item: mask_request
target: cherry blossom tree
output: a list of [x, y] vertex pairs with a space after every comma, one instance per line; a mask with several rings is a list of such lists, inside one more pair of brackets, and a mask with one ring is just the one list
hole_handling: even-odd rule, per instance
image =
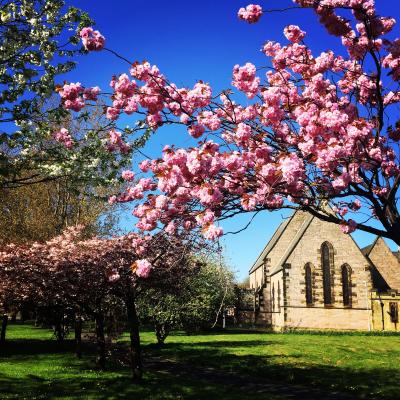
[[[180, 87], [170, 82], [156, 67], [147, 62], [131, 64], [129, 72], [113, 77], [110, 84], [113, 92], [105, 115], [113, 122], [124, 114], [134, 114], [139, 121], [136, 129], [157, 129], [166, 124], [186, 126], [188, 134], [199, 141], [192, 148], [165, 147], [161, 158], [145, 160], [139, 165], [143, 175], [132, 179], [126, 191], [110, 198], [111, 202], [143, 201], [133, 209], [139, 230], [150, 231], [162, 225], [171, 233], [181, 229], [200, 229], [206, 238], [215, 239], [224, 233], [216, 223], [241, 213], [252, 213], [283, 208], [302, 209], [323, 220], [338, 224], [346, 234], [358, 229], [391, 239], [400, 245], [400, 217], [398, 205], [398, 191], [400, 183], [399, 156], [400, 124], [394, 115], [400, 99], [398, 84], [400, 77], [400, 39], [394, 39], [387, 35], [395, 25], [395, 19], [378, 15], [374, 0], [294, 0], [294, 8], [308, 8], [313, 9], [328, 35], [336, 36], [344, 48], [340, 55], [330, 50], [315, 55], [307, 45], [307, 34], [297, 25], [288, 25], [283, 32], [287, 43], [265, 42], [263, 49], [271, 67], [258, 68], [250, 62], [233, 67], [232, 88], [216, 94], [207, 83], [200, 81], [192, 88]], [[67, 84], [60, 93], [66, 109], [81, 110], [86, 107], [85, 92], [97, 90], [74, 84]], [[239, 18], [253, 24], [270, 11], [253, 4], [239, 10]], [[97, 33], [87, 28], [81, 34], [87, 49], [100, 49], [104, 43]], [[120, 132], [109, 130], [109, 149], [120, 151], [125, 145]], [[247, 99], [246, 105], [240, 105], [243, 94]]]
[[6, 245], [0, 250], [0, 304], [5, 311], [13, 307], [17, 309], [23, 304], [29, 304], [32, 310], [50, 315], [54, 321], [58, 337], [62, 336], [62, 316], [67, 315], [76, 319], [75, 329], [76, 351], [79, 357], [81, 350], [81, 322], [82, 316], [95, 320], [98, 353], [97, 362], [100, 368], [104, 369], [106, 360], [105, 325], [105, 312], [111, 299], [116, 298], [121, 300], [125, 306], [131, 342], [130, 350], [133, 378], [140, 379], [143, 371], [140, 342], [139, 323], [136, 308], [136, 299], [146, 290], [169, 286], [173, 287], [178, 275], [196, 266], [191, 254], [200, 244], [188, 235], [171, 237], [161, 233], [152, 237], [132, 234], [107, 239], [85, 238], [83, 226], [69, 228], [60, 235], [44, 243], [36, 243], [29, 245]]

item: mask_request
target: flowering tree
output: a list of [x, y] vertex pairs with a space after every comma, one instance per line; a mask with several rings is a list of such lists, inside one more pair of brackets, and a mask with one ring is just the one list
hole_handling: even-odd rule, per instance
[[[138, 220], [137, 227], [142, 230], [153, 230], [162, 223], [170, 234], [178, 229], [200, 228], [206, 238], [213, 239], [223, 234], [216, 222], [241, 213], [288, 208], [304, 210], [323, 220], [338, 224], [346, 234], [358, 229], [389, 238], [400, 244], [400, 216], [398, 206], [398, 190], [400, 183], [398, 142], [400, 138], [399, 124], [391, 113], [399, 103], [398, 81], [400, 77], [400, 39], [390, 39], [385, 36], [395, 25], [394, 18], [378, 16], [373, 0], [294, 0], [295, 8], [312, 8], [329, 35], [337, 36], [343, 45], [343, 55], [329, 50], [315, 56], [306, 43], [306, 33], [295, 25], [288, 25], [283, 31], [288, 43], [266, 42], [262, 50], [272, 63], [265, 74], [250, 63], [234, 66], [232, 86], [249, 98], [247, 105], [240, 105], [240, 96], [235, 96], [230, 89], [216, 95], [208, 84], [199, 81], [193, 88], [179, 87], [169, 81], [156, 67], [147, 62], [131, 64], [130, 72], [111, 78], [113, 93], [106, 115], [112, 122], [124, 114], [146, 115], [137, 129], [150, 128], [155, 131], [164, 124], [186, 125], [188, 134], [199, 141], [197, 146], [190, 148], [165, 147], [161, 158], [142, 162], [139, 167], [149, 177], [137, 177], [122, 195], [111, 197], [111, 201], [127, 202], [139, 199], [144, 199], [133, 211]], [[85, 108], [84, 88], [67, 84], [61, 94], [66, 108]], [[238, 17], [253, 24], [267, 11], [257, 4], [239, 10]], [[97, 33], [87, 28], [82, 34], [85, 47], [99, 49], [102, 45]], [[118, 149], [124, 146], [119, 132], [109, 131], [111, 148]], [[335, 212], [324, 206], [327, 201]]]
[[140, 346], [139, 325], [136, 309], [136, 299], [144, 291], [165, 286], [174, 286], [178, 275], [193, 267], [191, 253], [195, 248], [195, 242], [189, 237], [168, 237], [162, 233], [151, 238], [133, 234], [107, 239], [85, 238], [83, 227], [70, 227], [60, 235], [42, 244], [37, 243], [30, 245], [7, 245], [0, 250], [0, 305], [6, 313], [13, 308], [18, 309], [23, 305], [29, 304], [33, 311], [44, 313], [46, 318], [50, 315], [59, 337], [62, 337], [63, 315], [69, 315], [69, 322], [74, 316], [76, 320], [75, 335], [78, 356], [80, 356], [80, 347], [81, 317], [85, 316], [95, 320], [98, 352], [97, 362], [101, 369], [105, 367], [106, 354], [104, 324], [105, 326], [105, 311], [113, 298], [119, 298], [125, 305], [131, 340], [130, 352], [132, 363], [133, 377], [141, 379], [142, 367]]
[[[65, 7], [65, 0], [21, 0], [17, 1], [5, 0], [0, 3], [0, 43], [1, 49], [0, 74], [0, 188], [11, 188], [67, 176], [72, 180], [108, 183], [114, 179], [118, 166], [130, 159], [130, 147], [123, 153], [110, 153], [105, 146], [102, 130], [111, 126], [110, 121], [93, 121], [88, 117], [96, 111], [96, 106], [78, 118], [80, 123], [73, 126], [65, 121], [71, 120], [70, 113], [50, 99], [55, 92], [57, 79], [74, 68], [76, 58], [88, 52], [80, 45], [78, 32], [83, 28], [93, 23], [86, 13], [74, 7]], [[96, 90], [84, 95], [91, 100], [96, 100]]]

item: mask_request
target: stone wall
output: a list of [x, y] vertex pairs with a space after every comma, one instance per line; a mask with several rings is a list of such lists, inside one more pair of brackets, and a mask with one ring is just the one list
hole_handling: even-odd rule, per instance
[[[400, 311], [400, 293], [395, 291], [391, 291], [386, 293], [379, 293], [375, 291], [371, 293], [372, 309], [373, 330], [390, 331], [399, 331], [400, 329], [399, 323]], [[397, 316], [395, 315], [397, 310]]]
[[[351, 237], [342, 233], [337, 225], [321, 221], [314, 218], [288, 259], [284, 274], [286, 290], [286, 316], [285, 327], [294, 328], [339, 329], [356, 329], [367, 330], [369, 326], [370, 312], [369, 297], [368, 293], [372, 289], [371, 275], [369, 271], [369, 264]], [[328, 242], [332, 251], [331, 264], [331, 275], [330, 279], [332, 290], [332, 301], [330, 305], [324, 305], [321, 244]], [[347, 264], [351, 272], [351, 306], [343, 306], [342, 273], [341, 267]], [[313, 273], [312, 284], [313, 302], [310, 306], [306, 304], [305, 269], [306, 263], [311, 263]]]
[[[304, 212], [296, 212], [291, 218], [290, 222], [286, 228], [283, 232], [279, 239], [268, 254], [265, 263], [273, 267], [277, 264], [284, 253], [289, 246], [295, 235], [300, 228], [302, 224], [305, 220], [307, 218], [308, 214]], [[263, 277], [263, 267], [261, 264], [259, 268], [258, 268], [250, 274], [250, 287], [256, 288], [261, 286], [264, 282]]]

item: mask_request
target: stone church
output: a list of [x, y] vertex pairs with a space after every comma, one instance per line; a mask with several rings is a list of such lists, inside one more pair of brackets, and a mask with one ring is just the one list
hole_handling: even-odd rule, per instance
[[305, 212], [297, 211], [280, 225], [259, 256], [250, 270], [250, 287], [255, 294], [254, 311], [254, 322], [260, 325], [269, 326], [276, 330], [293, 329], [394, 330], [398, 330], [400, 294], [400, 264], [398, 252], [392, 252], [382, 238], [377, 238], [371, 245], [361, 249], [350, 235], [343, 234], [338, 225], [322, 221]]

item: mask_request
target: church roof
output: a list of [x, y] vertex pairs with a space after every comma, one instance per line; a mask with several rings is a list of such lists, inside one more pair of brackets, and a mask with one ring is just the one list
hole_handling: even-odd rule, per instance
[[273, 249], [284, 233], [289, 225], [293, 222], [294, 226], [293, 232], [289, 232], [293, 237], [288, 236], [290, 237], [289, 246], [285, 250], [278, 264], [273, 266], [274, 267], [270, 274], [277, 272], [285, 262], [292, 252], [301, 238], [314, 217], [310, 214], [304, 213], [307, 216], [301, 220], [301, 224], [297, 226], [300, 220], [294, 221], [295, 217], [298, 213], [303, 213], [302, 211], [295, 211], [290, 217], [281, 223], [269, 241], [250, 269], [249, 274], [253, 272], [263, 265], [265, 259], [268, 255]]
[[297, 232], [295, 236], [293, 238], [290, 244], [285, 251], [277, 265], [270, 271], [271, 276], [272, 275], [280, 270], [296, 247], [302, 237], [307, 229], [314, 218], [314, 216], [310, 214], [309, 214], [302, 224], [300, 228]]
[[363, 248], [362, 251], [367, 258], [374, 266], [383, 280], [385, 281], [386, 285], [392, 289], [400, 289], [400, 271], [399, 273], [400, 265], [399, 252], [392, 251], [381, 236], [377, 236], [372, 244]]
[[294, 213], [293, 212], [292, 216], [281, 223], [265, 247], [252, 266], [249, 271], [249, 274], [253, 272], [261, 266], [264, 261], [265, 258], [268, 254], [273, 248], [280, 238], [288, 225], [292, 219], [294, 215]]
[[[382, 238], [378, 237], [370, 245], [360, 248], [351, 235], [350, 236], [355, 244], [370, 265], [372, 278], [374, 287], [380, 290], [386, 290], [389, 288], [398, 288], [398, 284], [399, 276], [398, 271], [394, 271], [394, 266], [383, 265], [384, 263], [371, 259], [370, 255], [376, 245]], [[273, 264], [271, 269], [268, 275], [273, 275], [282, 269], [283, 266], [294, 250], [315, 217], [309, 213], [297, 228], [295, 223], [293, 236], [289, 239], [289, 244], [278, 261]], [[249, 275], [263, 265], [265, 260], [276, 245], [286, 230], [293, 220], [298, 211], [296, 211], [287, 219], [281, 223], [250, 269]], [[389, 248], [389, 253], [393, 255], [400, 265], [400, 251], [392, 252]]]
[[371, 250], [373, 246], [373, 244], [369, 244], [371, 245], [366, 246], [362, 248], [361, 247], [361, 252], [362, 252], [364, 256], [368, 256], [368, 255]]

